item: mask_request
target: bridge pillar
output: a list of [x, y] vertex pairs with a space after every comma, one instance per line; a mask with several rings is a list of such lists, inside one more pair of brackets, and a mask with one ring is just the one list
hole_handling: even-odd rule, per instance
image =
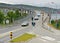
[[51, 18], [51, 15], [47, 13], [43, 12], [41, 12], [41, 20], [42, 18], [41, 22], [42, 20], [42, 26], [44, 22], [49, 23]]
[[24, 12], [28, 14], [28, 11], [27, 10]]
[[26, 10], [26, 13], [31, 14], [31, 11], [30, 10]]
[[41, 26], [43, 26], [43, 22], [44, 16], [44, 12], [41, 12]]
[[51, 23], [51, 14], [48, 14], [48, 23], [52, 24]]

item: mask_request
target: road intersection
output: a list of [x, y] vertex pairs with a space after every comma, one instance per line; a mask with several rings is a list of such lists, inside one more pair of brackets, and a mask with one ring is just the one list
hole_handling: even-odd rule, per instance
[[[26, 43], [60, 43], [60, 34], [57, 34], [57, 30], [56, 33], [53, 28], [53, 30], [51, 29], [53, 32], [52, 32], [48, 30], [48, 26], [47, 25], [47, 29], [43, 28], [41, 24], [42, 20], [41, 22], [41, 17], [38, 18], [40, 19], [36, 21], [36, 20], [33, 21], [37, 24], [33, 27], [31, 24], [32, 21], [31, 20], [27, 20], [29, 21], [29, 26], [25, 27], [21, 27], [21, 24], [17, 29], [11, 30], [13, 33], [13, 37], [15, 38], [27, 32], [30, 33], [38, 35], [37, 36], [37, 37], [28, 41], [26, 41]], [[5, 43], [9, 43], [7, 42], [10, 41], [9, 34], [10, 31], [8, 31], [8, 32], [0, 34], [1, 35], [0, 40], [1, 41]], [[25, 43], [25, 42], [24, 42], [24, 43]]]

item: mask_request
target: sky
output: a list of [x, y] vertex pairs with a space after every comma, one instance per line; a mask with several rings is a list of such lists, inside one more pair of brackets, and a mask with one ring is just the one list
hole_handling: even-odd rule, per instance
[[[13, 4], [24, 4], [36, 6], [43, 6], [52, 7], [56, 8], [57, 5], [57, 8], [60, 8], [60, 4], [59, 6], [60, 2], [60, 0], [0, 0], [0, 3], [4, 3]], [[53, 2], [54, 2], [54, 4], [50, 3]]]

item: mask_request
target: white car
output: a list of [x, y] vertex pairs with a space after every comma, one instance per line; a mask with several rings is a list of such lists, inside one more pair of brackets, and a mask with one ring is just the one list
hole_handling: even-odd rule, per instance
[[37, 14], [38, 17], [40, 17], [40, 14]]
[[22, 27], [27, 26], [30, 24], [26, 21], [21, 24]]
[[39, 18], [40, 17], [36, 16], [35, 15], [34, 20], [39, 20]]

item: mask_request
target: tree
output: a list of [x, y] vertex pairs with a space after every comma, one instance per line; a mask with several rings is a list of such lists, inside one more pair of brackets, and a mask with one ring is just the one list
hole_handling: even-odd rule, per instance
[[15, 16], [16, 16], [14, 12], [13, 11], [9, 11], [7, 14], [7, 16], [8, 16], [11, 23], [13, 22], [14, 19], [15, 21]]
[[0, 23], [3, 23], [4, 17], [3, 11], [2, 13], [0, 10]]
[[17, 18], [19, 18], [19, 11], [17, 10], [15, 11], [16, 17]]
[[51, 23], [54, 24], [56, 22], [53, 20], [51, 20]]
[[16, 10], [15, 12], [17, 20], [19, 17], [20, 19], [21, 13], [19, 13], [19, 10]]

